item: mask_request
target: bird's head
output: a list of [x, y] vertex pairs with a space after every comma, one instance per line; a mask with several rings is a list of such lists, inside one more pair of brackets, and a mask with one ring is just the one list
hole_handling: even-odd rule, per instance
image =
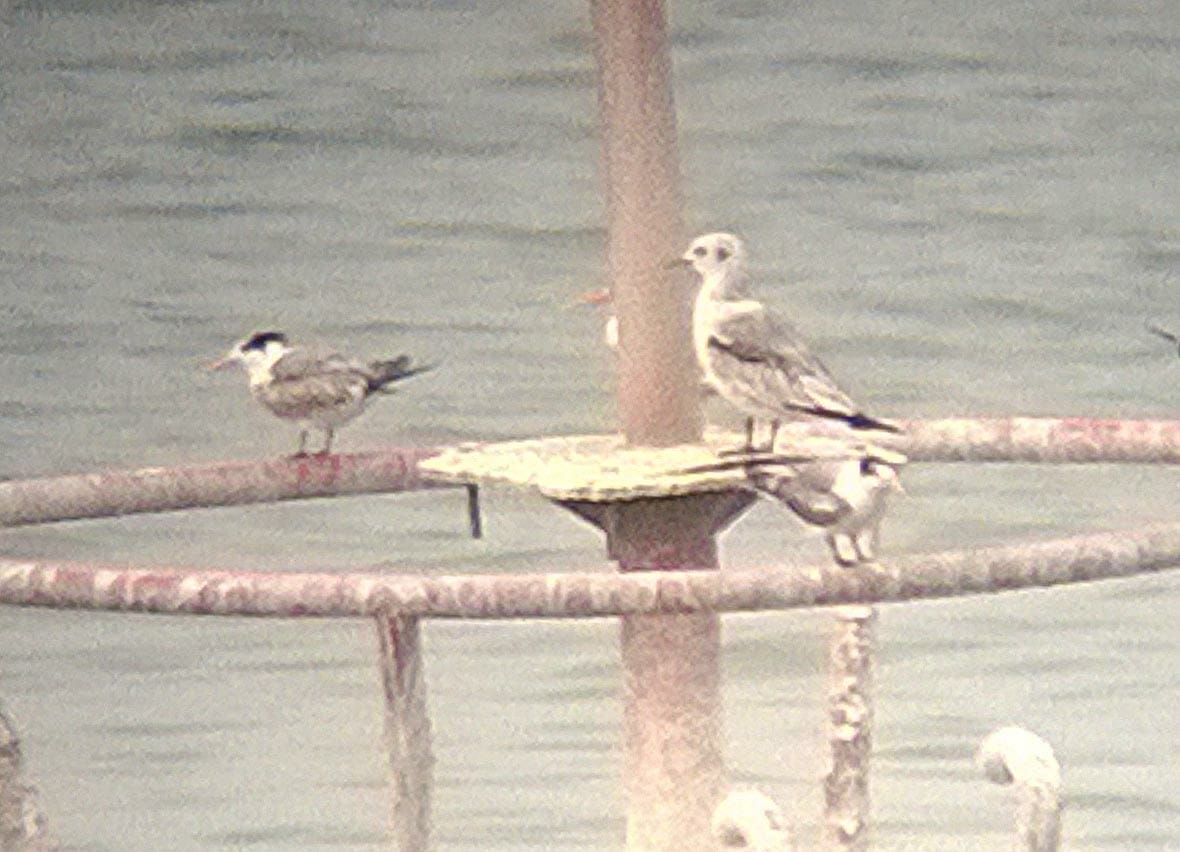
[[253, 334], [238, 343], [220, 358], [205, 366], [210, 370], [221, 370], [240, 363], [248, 370], [252, 381], [268, 373], [272, 365], [288, 351], [288, 340], [285, 334], [275, 331], [267, 331]]
[[904, 493], [904, 489], [901, 483], [897, 468], [893, 465], [875, 458], [870, 455], [866, 455], [859, 460], [860, 475], [865, 485], [872, 491], [882, 490], [900, 493]]
[[744, 271], [746, 256], [745, 246], [739, 237], [726, 233], [711, 233], [697, 237], [676, 263], [690, 266], [700, 275], [705, 285], [713, 289], [718, 296], [740, 295], [746, 279]]

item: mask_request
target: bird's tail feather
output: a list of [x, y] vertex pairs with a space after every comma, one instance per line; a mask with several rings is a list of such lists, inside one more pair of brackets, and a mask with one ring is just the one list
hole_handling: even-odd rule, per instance
[[368, 381], [368, 389], [370, 393], [385, 391], [387, 386], [417, 374], [431, 370], [436, 366], [433, 364], [415, 365], [411, 356], [407, 355], [402, 355], [391, 360], [374, 362], [371, 366], [371, 375]]

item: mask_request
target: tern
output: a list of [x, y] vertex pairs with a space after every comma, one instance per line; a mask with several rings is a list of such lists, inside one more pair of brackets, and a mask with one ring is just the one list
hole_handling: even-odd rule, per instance
[[880, 448], [865, 447], [840, 456], [826, 457], [770, 452], [733, 456], [721, 462], [692, 468], [686, 472], [701, 472], [742, 469], [755, 490], [781, 503], [806, 524], [821, 529], [835, 561], [844, 567], [876, 560], [881, 525], [891, 495], [903, 492], [897, 468], [907, 460], [903, 455]]
[[874, 561], [876, 557], [881, 523], [890, 497], [902, 490], [897, 470], [892, 464], [867, 455], [841, 461], [815, 461], [788, 470], [773, 463], [755, 465], [747, 472], [752, 484], [760, 491], [776, 498], [807, 524], [824, 529], [825, 539], [837, 563], [845, 566]]
[[579, 298], [580, 303], [590, 305], [607, 305], [607, 311], [603, 329], [603, 340], [610, 350], [617, 353], [619, 345], [618, 318], [613, 311], [613, 295], [609, 288], [602, 288], [584, 292]]
[[255, 399], [278, 418], [295, 422], [300, 427], [300, 442], [296, 456], [305, 456], [308, 431], [313, 428], [325, 432], [325, 442], [321, 454], [329, 454], [335, 430], [363, 412], [369, 398], [375, 394], [391, 393], [393, 383], [431, 369], [434, 365], [414, 365], [410, 356], [402, 355], [390, 360], [363, 362], [346, 357], [331, 350], [290, 345], [287, 336], [283, 332], [267, 331], [253, 334], [235, 345], [227, 354], [206, 366], [211, 370], [219, 370], [239, 363], [247, 369], [251, 393]]
[[747, 436], [752, 436], [754, 418], [768, 419], [772, 425], [772, 444], [779, 420], [807, 418], [839, 422], [857, 430], [872, 429], [900, 432], [898, 427], [865, 414], [837, 384], [821, 361], [811, 353], [794, 327], [749, 295], [751, 280], [746, 268], [746, 252], [743, 242], [733, 234], [711, 233], [698, 237], [674, 264], [690, 265], [702, 279], [693, 312], [693, 340], [695, 352], [706, 383], [713, 387], [721, 397], [747, 415]]

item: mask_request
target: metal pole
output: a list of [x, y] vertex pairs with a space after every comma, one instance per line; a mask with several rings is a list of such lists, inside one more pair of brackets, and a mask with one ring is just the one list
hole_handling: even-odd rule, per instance
[[426, 576], [426, 569], [403, 575], [373, 572], [235, 571], [188, 568], [142, 568], [86, 562], [0, 558], [0, 605], [179, 614], [291, 618], [372, 616], [385, 612], [426, 618], [483, 619], [575, 618], [774, 610], [937, 599], [1154, 574], [1180, 568], [1180, 523], [1030, 543], [896, 556], [888, 564], [868, 563], [854, 571], [824, 563], [784, 568], [714, 571], [653, 571], [613, 575], [600, 571], [486, 575]]
[[22, 779], [22, 758], [19, 740], [14, 729], [0, 710], [0, 850], [11, 850], [15, 852], [49, 852], [58, 848], [56, 843], [50, 835], [46, 818], [39, 808], [37, 791]]
[[631, 443], [658, 446], [698, 440], [703, 426], [691, 345], [691, 307], [685, 273], [666, 270], [662, 263], [683, 251], [685, 235], [681, 211], [683, 206], [664, 6], [663, 0], [592, 0], [609, 236], [608, 259], [612, 292], [620, 325], [619, 404], [624, 434]]
[[350, 494], [387, 493], [453, 486], [437, 483], [420, 473], [418, 463], [439, 453], [437, 449], [398, 448], [359, 454], [338, 454], [297, 458], [281, 457], [255, 461], [236, 461], [110, 471], [0, 482], [0, 528], [75, 519], [104, 517], [218, 506], [229, 506]]
[[867, 849], [870, 817], [869, 769], [872, 746], [873, 697], [872, 691], [876, 617], [875, 607], [838, 607], [830, 647], [828, 697], [828, 732], [831, 764], [824, 780], [825, 807], [824, 848], [836, 852], [862, 852]]
[[379, 641], [380, 667], [385, 704], [386, 739], [392, 777], [392, 827], [396, 852], [426, 852], [430, 847], [430, 819], [434, 760], [431, 745], [431, 731], [425, 696], [425, 680], [421, 650], [420, 620], [415, 617], [399, 617], [382, 614], [375, 618]]
[[[664, 3], [659, 0], [591, 0], [597, 67], [609, 233], [608, 259], [620, 326], [619, 411], [624, 433], [630, 444], [660, 446], [700, 440], [703, 424], [692, 358], [688, 285], [662, 266], [679, 252], [685, 238]], [[719, 691], [719, 619], [713, 614], [624, 616], [620, 627], [624, 673], [624, 772], [628, 803], [627, 850], [691, 852], [712, 848], [709, 820], [723, 792]], [[734, 502], [718, 503], [716, 494], [696, 497], [611, 504], [582, 513], [607, 531], [609, 551], [623, 572], [644, 569], [716, 569], [715, 530], [729, 518]]]

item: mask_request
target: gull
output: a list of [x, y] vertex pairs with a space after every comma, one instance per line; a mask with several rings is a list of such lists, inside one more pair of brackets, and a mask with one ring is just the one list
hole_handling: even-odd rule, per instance
[[1175, 334], [1157, 326], [1149, 322], [1145, 325], [1148, 331], [1176, 346], [1178, 354], [1180, 354], [1180, 337]]
[[608, 306], [608, 312], [604, 323], [603, 338], [605, 343], [612, 352], [617, 352], [619, 344], [618, 327], [618, 318], [612, 309], [613, 296], [609, 288], [602, 288], [585, 292], [579, 297], [579, 301], [583, 304]]
[[751, 280], [746, 270], [746, 254], [743, 242], [733, 234], [711, 233], [698, 237], [675, 263], [689, 265], [702, 277], [693, 312], [693, 346], [705, 380], [719, 395], [747, 415], [747, 436], [752, 437], [754, 418], [770, 420], [773, 440], [779, 420], [803, 417], [843, 423], [854, 429], [875, 429], [898, 433], [898, 427], [865, 414], [838, 385], [820, 360], [810, 352], [794, 327], [749, 295]]
[[1062, 804], [1060, 767], [1051, 747], [1043, 738], [1019, 726], [1008, 726], [993, 731], [981, 742], [975, 761], [988, 780], [1001, 785], [1014, 784], [1018, 790], [1019, 803], [1017, 814], [1017, 849], [1033, 852], [1056, 852], [1060, 845]]
[[300, 442], [296, 456], [305, 456], [309, 429], [315, 428], [325, 433], [325, 442], [320, 454], [329, 454], [335, 429], [362, 414], [369, 398], [376, 393], [392, 393], [391, 384], [430, 369], [434, 365], [414, 365], [410, 356], [404, 354], [387, 361], [360, 362], [327, 349], [291, 345], [283, 332], [267, 331], [253, 334], [237, 344], [223, 357], [206, 366], [211, 370], [218, 370], [241, 363], [248, 372], [250, 390], [255, 399], [277, 417], [297, 423], [300, 429]]
[[711, 822], [712, 834], [723, 848], [738, 848], [763, 852], [786, 852], [791, 848], [791, 841], [784, 816], [776, 803], [759, 790], [742, 788], [730, 791], [715, 810]]
[[807, 525], [821, 529], [835, 561], [844, 567], [874, 561], [879, 543], [880, 526], [890, 499], [895, 494], [904, 493], [897, 470], [907, 460], [904, 455], [878, 447], [848, 445], [845, 449], [820, 455], [782, 452], [752, 452], [731, 457], [718, 463], [691, 468], [690, 473], [743, 469], [752, 488], [781, 503]]

